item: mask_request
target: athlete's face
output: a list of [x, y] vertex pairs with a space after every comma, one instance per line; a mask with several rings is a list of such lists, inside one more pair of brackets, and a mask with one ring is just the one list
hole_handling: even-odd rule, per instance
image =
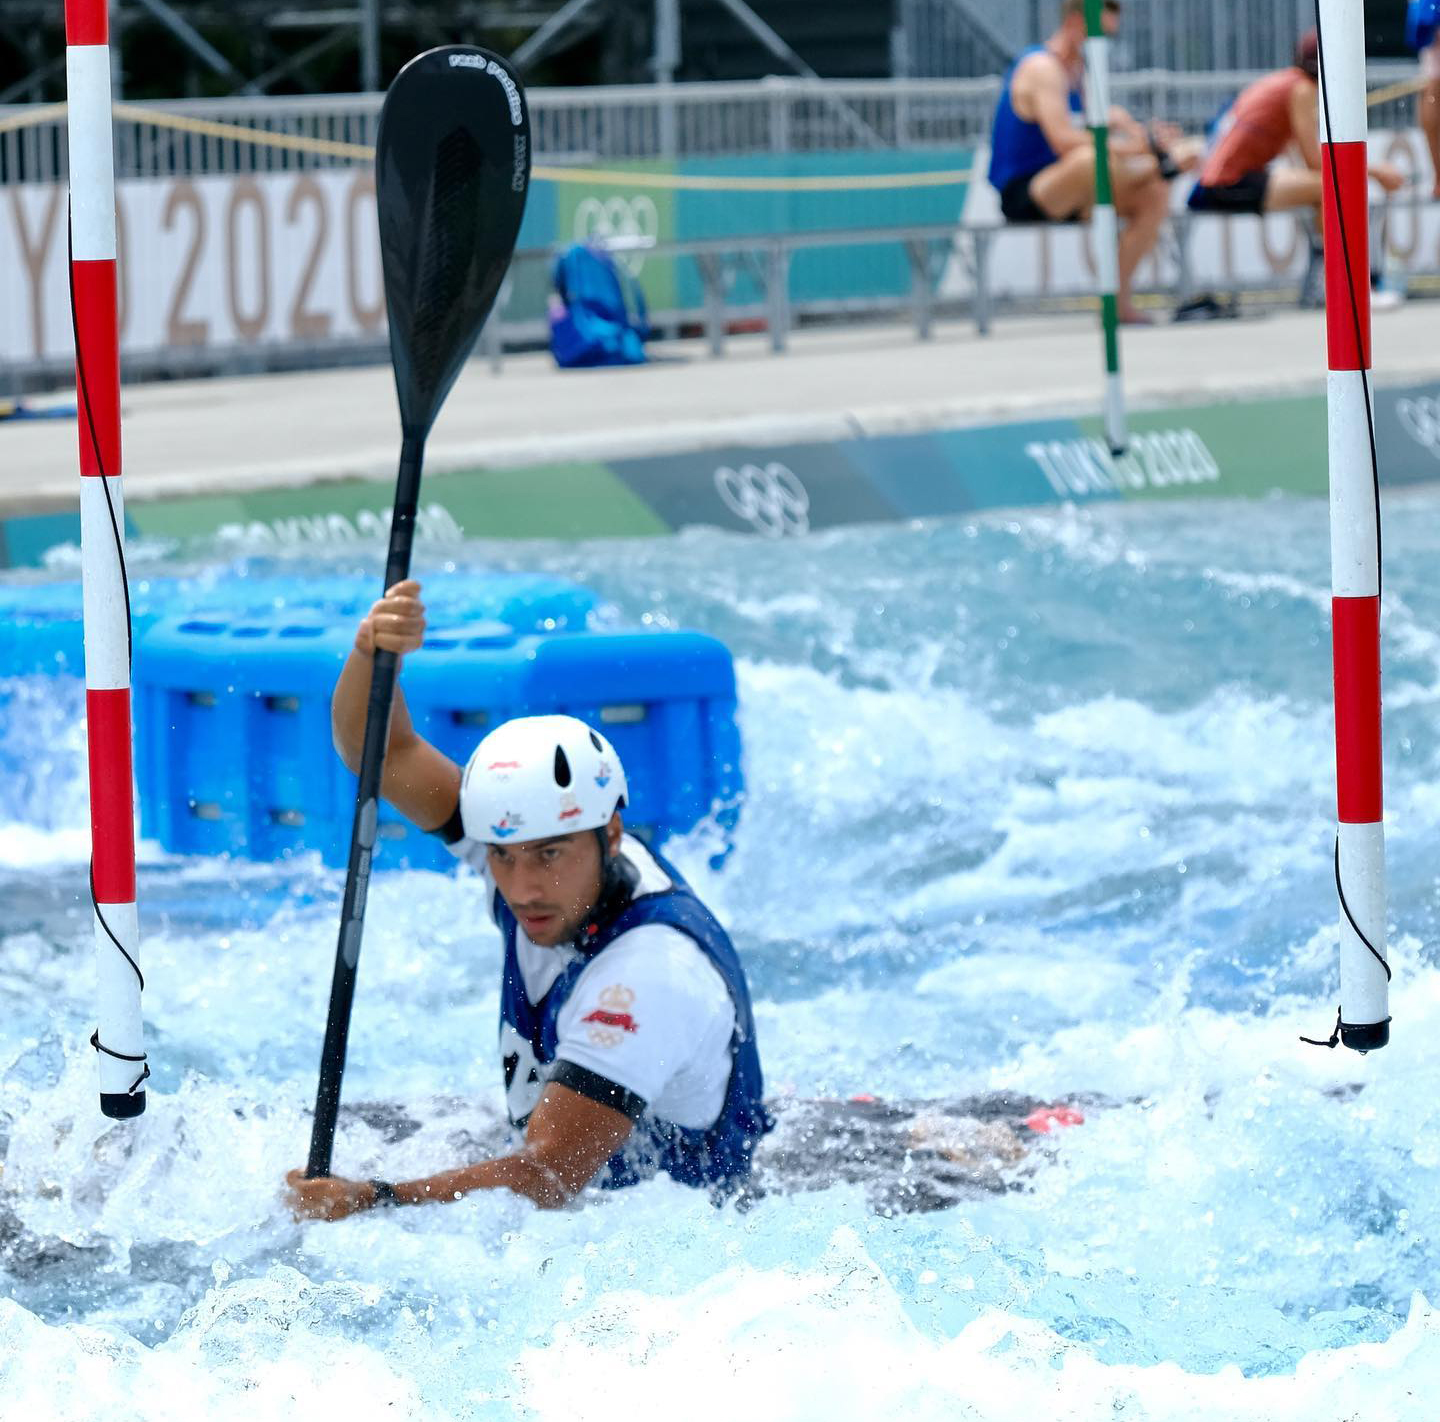
[[[597, 904], [602, 888], [602, 862], [596, 834], [588, 830], [525, 843], [488, 846], [488, 862], [496, 887], [532, 942], [543, 947], [557, 946], [574, 935]], [[613, 852], [618, 852], [622, 830], [618, 812], [606, 829]]]

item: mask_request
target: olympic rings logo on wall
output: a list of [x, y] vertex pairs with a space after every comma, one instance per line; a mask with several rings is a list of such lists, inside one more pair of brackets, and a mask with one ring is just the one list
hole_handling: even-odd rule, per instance
[[[649, 246], [658, 240], [660, 223], [658, 208], [651, 198], [643, 194], [628, 198], [617, 195], [606, 198], [591, 196], [582, 199], [576, 206], [573, 222], [573, 240], [582, 243], [615, 239], [641, 239]], [[641, 252], [621, 252], [614, 255], [623, 262], [632, 275], [638, 277], [645, 261]]]
[[722, 465], [716, 469], [713, 478], [716, 490], [729, 511], [767, 537], [803, 536], [809, 532], [810, 497], [801, 479], [783, 463], [772, 461], [762, 466], [746, 463], [738, 469]]
[[1403, 397], [1396, 400], [1396, 413], [1406, 432], [1436, 458], [1440, 460], [1440, 399], [1429, 395], [1417, 398]]

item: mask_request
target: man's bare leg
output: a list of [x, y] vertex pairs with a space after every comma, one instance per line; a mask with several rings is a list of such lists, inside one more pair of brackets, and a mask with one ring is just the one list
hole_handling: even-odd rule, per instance
[[1322, 173], [1313, 170], [1292, 168], [1275, 168], [1269, 172], [1263, 208], [1267, 213], [1312, 207], [1318, 216], [1321, 207], [1323, 190]]
[[[1154, 248], [1161, 227], [1169, 211], [1169, 188], [1159, 175], [1158, 162], [1151, 154], [1117, 158], [1112, 165], [1112, 182], [1117, 215], [1122, 221], [1118, 250], [1118, 276], [1117, 308], [1120, 320], [1133, 323], [1147, 320], [1133, 302], [1133, 277], [1141, 261]], [[1037, 206], [1055, 221], [1064, 221], [1078, 214], [1088, 216], [1095, 202], [1094, 152], [1089, 146], [1075, 148], [1031, 180], [1030, 195]]]
[[1154, 159], [1126, 158], [1115, 165], [1115, 206], [1122, 223], [1118, 255], [1118, 273], [1117, 312], [1122, 322], [1147, 324], [1148, 320], [1135, 304], [1133, 297], [1133, 277], [1141, 262], [1154, 248], [1161, 228], [1169, 212], [1169, 186], [1159, 175], [1158, 166]]
[[1081, 146], [1073, 149], [1032, 178], [1029, 190], [1032, 201], [1053, 221], [1064, 222], [1079, 214], [1087, 213], [1093, 204], [1095, 191], [1094, 154], [1091, 146]]
[[[1157, 160], [1148, 155], [1117, 159], [1111, 168], [1116, 212], [1123, 223], [1119, 243], [1119, 286], [1116, 307], [1122, 321], [1142, 323], [1145, 319], [1133, 302], [1132, 279], [1141, 259], [1153, 248], [1168, 210], [1168, 187], [1159, 176]], [[1055, 221], [1064, 221], [1077, 215], [1088, 217], [1094, 205], [1095, 185], [1093, 149], [1085, 145], [1071, 150], [1054, 164], [1038, 173], [1031, 181], [1030, 196], [1037, 206]]]
[[1440, 79], [1430, 79], [1421, 93], [1417, 104], [1419, 125], [1424, 133], [1431, 157], [1433, 178], [1433, 196], [1440, 199]]

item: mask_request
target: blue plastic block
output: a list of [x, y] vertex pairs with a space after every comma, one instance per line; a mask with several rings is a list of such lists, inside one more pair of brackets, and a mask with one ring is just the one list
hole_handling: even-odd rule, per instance
[[[133, 637], [137, 651], [149, 626], [183, 608], [199, 620], [211, 618], [227, 625], [235, 619], [324, 614], [327, 620], [345, 618], [353, 625], [380, 594], [379, 579], [311, 572], [307, 575], [258, 571], [241, 564], [186, 577], [131, 575], [130, 598]], [[424, 595], [432, 620], [495, 619], [524, 634], [585, 629], [597, 604], [595, 593], [570, 581], [541, 574], [466, 572], [449, 574], [426, 586]], [[38, 674], [84, 675], [81, 585], [78, 580], [26, 581], [0, 584], [0, 677]]]
[[[303, 575], [243, 564], [186, 577], [131, 577], [135, 759], [142, 832], [176, 853], [228, 853], [261, 861], [318, 850], [331, 865], [343, 866], [348, 856], [356, 786], [331, 746], [329, 700], [359, 617], [379, 592], [373, 580], [313, 571]], [[409, 659], [401, 682], [419, 731], [461, 764], [487, 729], [515, 715], [563, 710], [584, 718], [610, 736], [625, 761], [633, 796], [626, 823], [657, 842], [714, 814], [723, 828], [734, 829], [742, 787], [733, 666], [724, 645], [694, 633], [585, 630], [598, 599], [583, 586], [543, 575], [458, 572], [428, 584], [424, 593], [434, 629], [423, 652]], [[79, 582], [36, 579], [0, 585], [0, 678], [48, 674], [80, 679], [84, 671]], [[442, 845], [387, 810], [382, 811], [379, 865], [448, 868], [455, 862]]]
[[[507, 645], [470, 634], [437, 634], [404, 670], [404, 686], [418, 732], [462, 765], [486, 730], [514, 716], [559, 712], [577, 716], [601, 730], [615, 746], [625, 766], [631, 792], [626, 824], [655, 843], [691, 828], [714, 811], [721, 825], [733, 829], [742, 780], [733, 660], [722, 642], [696, 632], [618, 632], [515, 638]], [[444, 863], [433, 855], [424, 862]]]
[[177, 853], [231, 853], [258, 860], [274, 860], [294, 851], [320, 848], [334, 833], [338, 807], [347, 794], [353, 806], [354, 785], [330, 747], [329, 696], [353, 639], [353, 627], [341, 627], [314, 613], [285, 618], [227, 620], [219, 617], [165, 618], [149, 628], [138, 647], [134, 671], [136, 757], [142, 831]]
[[[143, 832], [181, 854], [226, 852], [263, 861], [317, 849], [332, 866], [347, 862], [356, 784], [332, 748], [329, 705], [334, 683], [353, 642], [353, 617], [339, 621], [314, 612], [294, 616], [169, 618], [152, 625], [137, 652], [135, 671], [138, 776]], [[632, 794], [626, 823], [657, 843], [715, 813], [721, 825], [733, 829], [742, 785], [733, 664], [726, 647], [710, 637], [686, 632], [562, 632], [520, 635], [504, 624], [488, 621], [436, 627], [422, 651], [407, 659], [401, 682], [417, 731], [462, 765], [487, 730], [514, 716], [561, 711], [583, 718], [609, 735], [625, 763]], [[378, 867], [449, 868], [455, 862], [439, 841], [409, 825], [387, 806], [381, 815]]]

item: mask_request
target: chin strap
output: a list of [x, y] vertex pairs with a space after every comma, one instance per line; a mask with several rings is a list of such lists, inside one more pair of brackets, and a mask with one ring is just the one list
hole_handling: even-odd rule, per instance
[[602, 879], [601, 893], [591, 913], [575, 934], [573, 943], [578, 952], [586, 952], [591, 942], [604, 925], [618, 917], [632, 903], [639, 880], [639, 872], [625, 856], [611, 853], [605, 828], [595, 830], [600, 847]]

